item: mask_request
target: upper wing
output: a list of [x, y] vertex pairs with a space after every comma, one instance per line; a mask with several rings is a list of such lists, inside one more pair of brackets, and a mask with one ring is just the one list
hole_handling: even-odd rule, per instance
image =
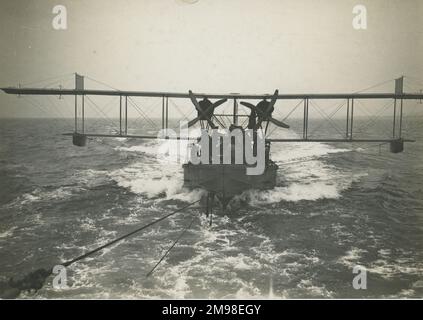
[[[267, 94], [216, 94], [194, 93], [195, 96], [205, 96], [211, 99], [254, 99], [259, 100], [267, 98], [286, 99], [355, 99], [387, 99], [391, 98], [412, 99], [423, 99], [423, 94], [406, 94], [384, 93], [359, 93], [319, 94], [280, 94], [276, 96]], [[189, 93], [159, 92], [137, 91], [105, 90], [96, 90], [86, 89], [82, 90], [51, 88], [23, 88], [10, 87], [6, 88], [0, 88], [3, 91], [8, 94], [25, 95], [53, 95], [57, 96], [62, 95], [91, 95], [118, 96], [161, 97], [178, 98], [190, 98]]]

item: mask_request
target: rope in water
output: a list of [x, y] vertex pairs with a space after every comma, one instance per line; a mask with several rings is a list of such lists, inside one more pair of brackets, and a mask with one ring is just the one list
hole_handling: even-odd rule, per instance
[[143, 230], [176, 214], [199, 202], [201, 200], [197, 200], [197, 201], [191, 203], [171, 213], [160, 218], [129, 233], [107, 243], [76, 258], [66, 262], [62, 264], [62, 265], [66, 267], [95, 253], [105, 248], [130, 236]]
[[[86, 253], [66, 262], [60, 264], [66, 267], [91, 255], [97, 252], [137, 233], [172, 216], [186, 209], [201, 201], [197, 200], [160, 218], [155, 220], [111, 241]], [[40, 268], [28, 274], [19, 280], [14, 280], [12, 277], [9, 281], [9, 285], [13, 288], [21, 290], [28, 290], [33, 289], [37, 290], [42, 287], [46, 278], [52, 274], [54, 268], [46, 269]]]
[[196, 217], [194, 217], [191, 221], [189, 225], [185, 228], [179, 236], [173, 243], [165, 253], [156, 264], [146, 275], [146, 277], [149, 277], [156, 269], [160, 264], [166, 257], [179, 241], [182, 238], [186, 232], [192, 225]]

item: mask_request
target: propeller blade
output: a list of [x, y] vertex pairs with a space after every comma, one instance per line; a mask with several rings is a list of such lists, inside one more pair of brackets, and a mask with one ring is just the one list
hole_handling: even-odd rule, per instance
[[222, 99], [220, 100], [219, 100], [213, 103], [213, 107], [216, 108], [227, 101], [227, 99]]
[[199, 120], [198, 116], [197, 118], [194, 119], [188, 122], [188, 127], [190, 127], [196, 124]]
[[[200, 116], [201, 113], [201, 117], [207, 118], [207, 115], [210, 110], [212, 110], [212, 114], [216, 105], [212, 104], [205, 110], [203, 110], [196, 98], [196, 97], [190, 89], [189, 91], [189, 95], [190, 99], [194, 105]], [[213, 124], [213, 123], [209, 117], [208, 119], [206, 119], [210, 126], [215, 129], [217, 126]], [[196, 123], [196, 122], [201, 119], [195, 119], [190, 122], [189, 121], [188, 125], [189, 127], [191, 122], [192, 122], [192, 125]], [[223, 103], [224, 101], [219, 100], [218, 103]]]
[[256, 110], [254, 109], [257, 107], [252, 104], [248, 102], [241, 101], [240, 104], [241, 104], [248, 108], [252, 110]]
[[273, 118], [274, 117], [269, 117], [269, 119], [268, 120], [274, 124], [280, 127], [288, 129], [290, 128], [290, 126], [280, 121]]
[[275, 90], [275, 92], [271, 99], [271, 100], [267, 109], [269, 110], [272, 109], [272, 106], [273, 108], [277, 100], [279, 92], [277, 91], [279, 90]]
[[200, 107], [198, 102], [195, 96], [191, 90], [189, 90], [189, 95], [190, 99], [194, 105], [197, 110], [200, 110]]
[[207, 121], [209, 125], [212, 129], [216, 129], [219, 127], [217, 126], [209, 119], [207, 119]]
[[266, 108], [264, 109], [266, 110], [262, 110], [262, 114], [265, 119], [268, 120], [268, 118], [270, 118], [274, 109], [274, 106], [277, 100], [278, 96], [278, 90], [275, 90], [275, 92], [271, 98], [271, 101], [268, 103]]

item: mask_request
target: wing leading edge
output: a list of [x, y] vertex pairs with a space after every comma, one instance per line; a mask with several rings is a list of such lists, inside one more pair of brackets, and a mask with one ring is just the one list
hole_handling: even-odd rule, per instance
[[[72, 96], [77, 95], [92, 95], [111, 96], [154, 97], [161, 98], [165, 97], [172, 98], [184, 98], [189, 99], [190, 97], [189, 93], [159, 92], [137, 91], [103, 90], [94, 90], [86, 89], [82, 90], [68, 89], [42, 88], [23, 88], [9, 87], [7, 88], [0, 88], [3, 91], [8, 94], [23, 95], [44, 95], [63, 96], [68, 95]], [[287, 100], [294, 99], [391, 99], [423, 99], [423, 93], [419, 94], [415, 94], [375, 93], [322, 93], [318, 94], [300, 93], [298, 94], [278, 94], [276, 99], [280, 100], [283, 99]], [[271, 98], [273, 94], [237, 94], [233, 93], [227, 94], [217, 94], [193, 93], [197, 96], [206, 97], [212, 99], [248, 99], [257, 100]]]

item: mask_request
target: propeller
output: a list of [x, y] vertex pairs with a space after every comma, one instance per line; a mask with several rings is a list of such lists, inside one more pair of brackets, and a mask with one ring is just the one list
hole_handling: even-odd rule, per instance
[[[284, 128], [288, 128], [290, 126], [272, 117], [272, 114], [274, 110], [274, 106], [277, 100], [278, 96], [278, 90], [276, 90], [274, 94], [271, 98], [270, 102], [265, 99], [261, 100], [256, 106], [248, 102], [239, 102], [243, 105], [251, 110], [251, 112], [248, 127], [250, 129], [256, 129], [260, 128], [263, 121], [269, 121], [278, 126]], [[257, 115], [257, 122], [254, 120]]]
[[212, 118], [214, 115], [214, 111], [217, 107], [221, 105], [227, 101], [227, 99], [222, 99], [217, 101], [213, 103], [205, 96], [202, 101], [198, 101], [196, 97], [190, 89], [189, 91], [189, 96], [196, 109], [198, 113], [196, 118], [188, 122], [188, 127], [190, 127], [197, 123], [198, 121], [203, 120], [207, 121], [210, 127], [214, 129], [219, 128], [212, 122]]

